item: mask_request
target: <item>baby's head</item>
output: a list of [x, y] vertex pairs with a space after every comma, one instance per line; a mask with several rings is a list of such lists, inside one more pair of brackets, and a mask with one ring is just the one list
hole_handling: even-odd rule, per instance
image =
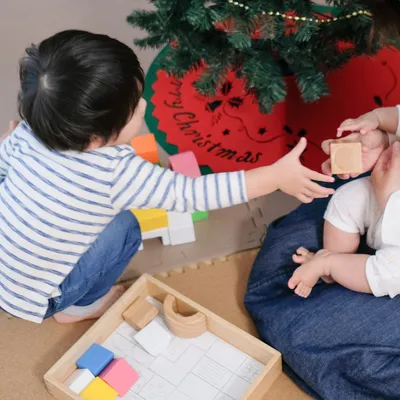
[[21, 86], [18, 100], [20, 115], [30, 126], [37, 137], [49, 148], [60, 151], [65, 150], [84, 151], [107, 145], [127, 144], [133, 136], [137, 134], [142, 124], [146, 103], [141, 97], [144, 85], [144, 74], [136, 55], [128, 46], [108, 36], [75, 30], [67, 30], [59, 33], [43, 41], [38, 45], [33, 45], [26, 50], [26, 55], [20, 60], [20, 78]]
[[373, 22], [372, 37], [376, 38], [381, 42], [385, 44], [391, 44], [393, 40], [397, 39], [398, 40], [400, 36], [400, 0], [366, 0], [366, 4], [373, 14]]

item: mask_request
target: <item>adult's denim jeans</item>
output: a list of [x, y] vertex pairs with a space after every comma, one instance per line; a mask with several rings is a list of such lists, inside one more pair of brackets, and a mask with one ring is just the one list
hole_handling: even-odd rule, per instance
[[95, 242], [80, 259], [72, 271], [60, 285], [62, 295], [49, 300], [49, 306], [45, 319], [64, 309], [72, 305], [79, 306], [85, 306], [91, 304], [105, 295], [116, 282], [132, 258], [138, 250], [142, 239], [141, 234], [140, 227], [134, 215], [129, 211], [124, 211], [117, 215], [114, 219], [99, 236]]
[[[297, 247], [302, 246], [314, 251], [322, 247], [323, 216], [329, 199], [319, 199], [310, 204], [302, 205], [296, 210], [271, 224], [260, 252], [254, 264], [249, 280], [245, 301], [246, 308], [255, 322], [261, 339], [281, 352], [285, 363], [284, 368], [286, 372], [298, 385], [315, 398], [332, 400], [385, 399], [400, 399], [400, 296], [393, 299], [387, 297], [377, 298], [372, 295], [356, 293], [336, 284], [332, 285], [319, 282], [308, 299], [300, 298], [287, 288], [287, 282], [296, 267], [291, 258]], [[364, 243], [358, 251], [363, 252], [369, 251]]]

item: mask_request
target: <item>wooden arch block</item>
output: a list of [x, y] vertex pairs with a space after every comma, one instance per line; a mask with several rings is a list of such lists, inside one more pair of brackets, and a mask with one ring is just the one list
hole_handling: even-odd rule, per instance
[[203, 333], [207, 331], [207, 320], [205, 315], [199, 312], [189, 316], [185, 316], [178, 314], [177, 307], [176, 298], [168, 293], [164, 301], [164, 313], [168, 326], [170, 330], [175, 336], [183, 338], [194, 338], [199, 336]]

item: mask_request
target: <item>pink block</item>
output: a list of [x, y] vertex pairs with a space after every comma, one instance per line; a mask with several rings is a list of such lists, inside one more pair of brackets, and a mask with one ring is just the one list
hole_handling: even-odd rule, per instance
[[201, 176], [200, 169], [196, 158], [194, 153], [190, 151], [180, 153], [169, 157], [169, 165], [172, 170], [178, 173], [182, 174], [191, 178], [195, 178]]
[[100, 373], [99, 377], [103, 380], [116, 391], [117, 391], [119, 396], [122, 398], [137, 381], [139, 377], [138, 373], [129, 365], [125, 359], [121, 358], [118, 358], [111, 361], [105, 369]]

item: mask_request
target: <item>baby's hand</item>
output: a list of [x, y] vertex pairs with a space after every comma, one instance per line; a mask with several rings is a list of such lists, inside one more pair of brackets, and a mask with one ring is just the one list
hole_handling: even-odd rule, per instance
[[358, 132], [363, 135], [371, 131], [378, 129], [380, 125], [380, 121], [376, 112], [372, 111], [365, 114], [355, 119], [348, 119], [343, 122], [342, 123], [337, 130], [337, 137], [341, 137], [345, 131], [353, 132]]
[[[352, 133], [342, 140], [345, 141], [361, 141], [362, 145], [362, 165], [363, 173], [372, 170], [381, 154], [389, 145], [389, 139], [388, 134], [378, 130], [372, 130], [365, 134], [357, 133]], [[332, 174], [331, 169], [331, 162], [329, 158], [322, 165], [322, 169], [323, 173], [330, 175]], [[327, 140], [322, 143], [322, 150], [328, 155], [330, 155], [330, 145], [333, 140]], [[355, 178], [360, 174], [345, 174], [343, 175], [339, 175], [340, 178], [344, 179]]]
[[299, 200], [305, 203], [310, 203], [315, 198], [324, 198], [334, 193], [334, 189], [325, 188], [312, 181], [332, 182], [335, 180], [332, 177], [318, 173], [303, 166], [300, 161], [300, 157], [306, 148], [307, 142], [303, 137], [294, 149], [284, 157], [275, 163], [272, 167], [278, 183], [277, 182], [278, 189], [290, 195], [294, 196]]

